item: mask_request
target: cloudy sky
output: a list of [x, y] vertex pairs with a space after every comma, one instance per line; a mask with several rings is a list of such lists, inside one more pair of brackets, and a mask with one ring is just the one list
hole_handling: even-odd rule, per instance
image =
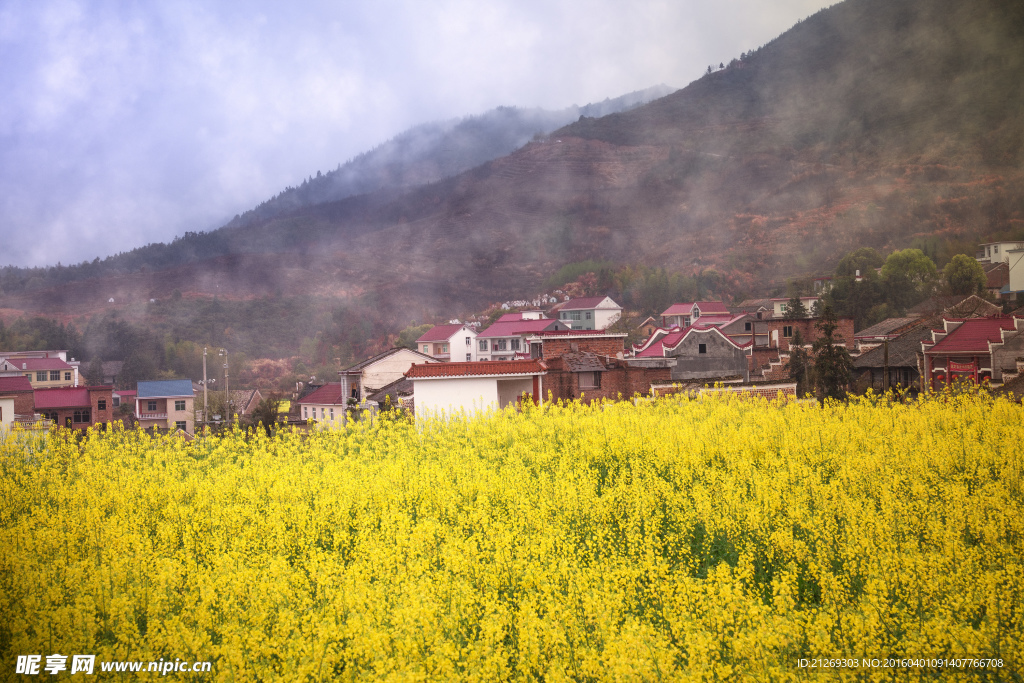
[[829, 3], [821, 0], [589, 0], [410, 0], [277, 2], [25, 0], [3, 0], [0, 13], [0, 265], [48, 265], [91, 260], [194, 230], [209, 230], [319, 170], [326, 171], [418, 123], [479, 113], [499, 105], [559, 108], [601, 100], [660, 83], [682, 88], [707, 68], [764, 43]]

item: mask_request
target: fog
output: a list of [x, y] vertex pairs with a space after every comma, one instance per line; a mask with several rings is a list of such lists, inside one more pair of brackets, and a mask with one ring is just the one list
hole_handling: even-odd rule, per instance
[[816, 0], [700, 2], [464, 2], [306, 3], [286, 6], [279, 3], [107, 3], [71, 0], [48, 3], [9, 2], [0, 7], [0, 189], [0, 265], [34, 266], [91, 260], [191, 231], [212, 229], [321, 170], [325, 172], [419, 123], [481, 113], [499, 105], [556, 109], [601, 100], [660, 83], [681, 87], [700, 76], [708, 65], [726, 61], [762, 44], [827, 4]]

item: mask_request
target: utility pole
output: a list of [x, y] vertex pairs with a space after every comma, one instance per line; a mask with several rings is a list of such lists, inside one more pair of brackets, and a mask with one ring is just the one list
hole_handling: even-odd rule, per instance
[[225, 419], [228, 424], [230, 424], [232, 413], [230, 404], [229, 383], [229, 374], [228, 353], [226, 349], [221, 348], [217, 354], [224, 357], [223, 370], [224, 368], [225, 390], [225, 410], [226, 414]]
[[207, 425], [209, 420], [208, 413], [207, 365], [207, 348], [204, 346], [203, 359], [203, 389], [204, 393], [203, 416], [203, 421], [204, 427]]
[[887, 392], [890, 386], [889, 375], [889, 362], [888, 339], [885, 339], [883, 343], [883, 356], [884, 372], [883, 376], [884, 380], [884, 385], [883, 390]]

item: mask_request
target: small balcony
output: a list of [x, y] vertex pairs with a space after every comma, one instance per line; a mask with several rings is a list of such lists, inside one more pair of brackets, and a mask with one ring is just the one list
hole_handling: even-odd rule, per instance
[[166, 420], [169, 415], [165, 412], [142, 412], [137, 415], [139, 420]]

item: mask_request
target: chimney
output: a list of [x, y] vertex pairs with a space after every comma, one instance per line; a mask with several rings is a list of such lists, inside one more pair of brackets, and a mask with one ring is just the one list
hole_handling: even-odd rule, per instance
[[22, 366], [22, 370], [27, 370], [27, 363], [23, 363]]

